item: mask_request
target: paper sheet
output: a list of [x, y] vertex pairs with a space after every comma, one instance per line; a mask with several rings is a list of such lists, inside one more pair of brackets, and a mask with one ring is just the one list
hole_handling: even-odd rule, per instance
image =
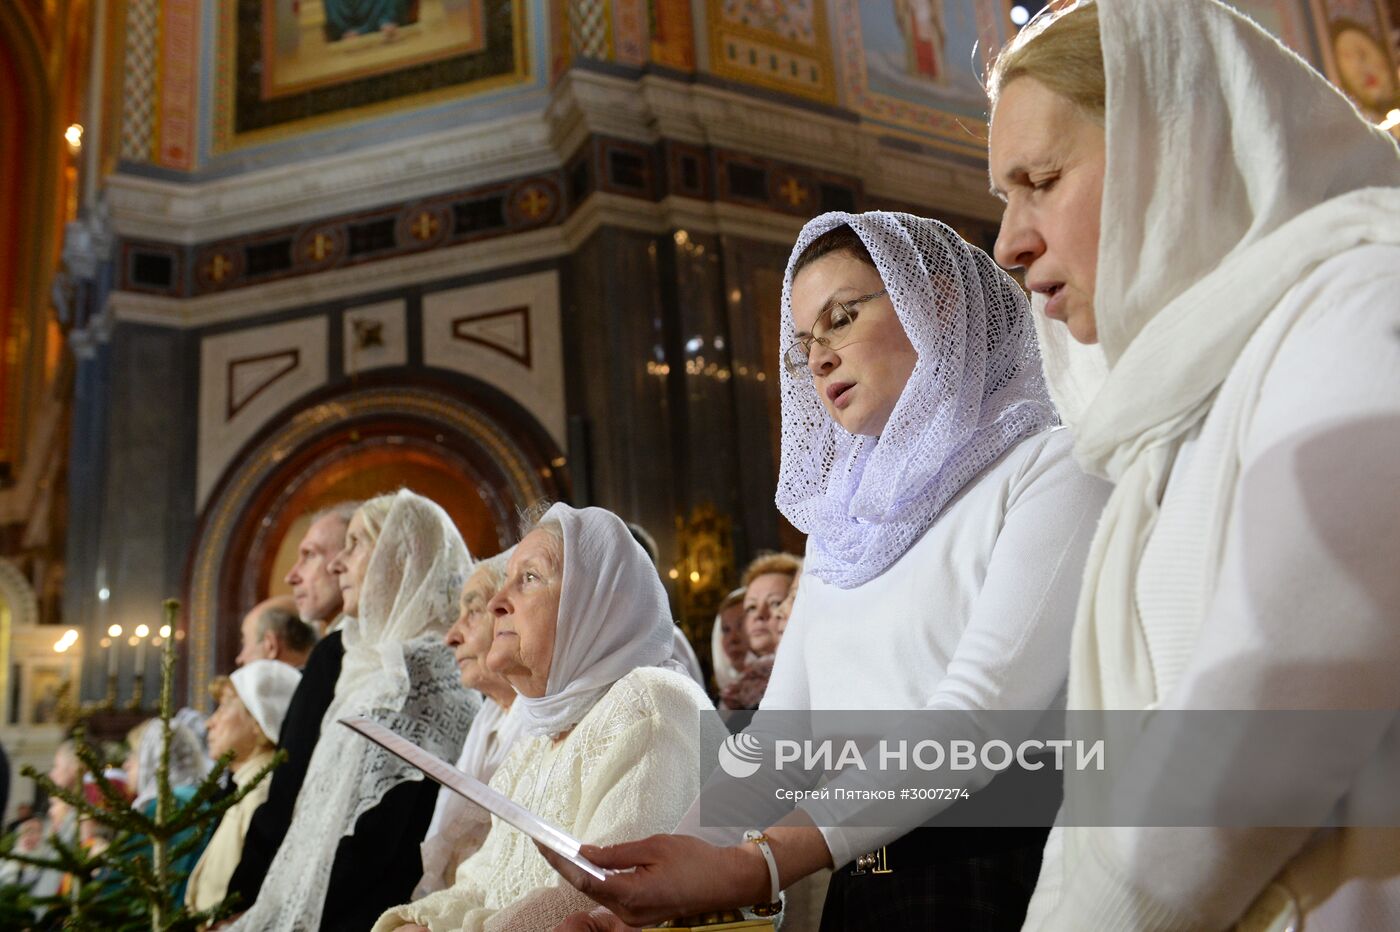
[[466, 774], [378, 724], [366, 718], [351, 718], [338, 721], [421, 770], [429, 777], [482, 807], [599, 880], [603, 880], [615, 872], [595, 865], [579, 854], [581, 842], [556, 827], [545, 822], [531, 812], [485, 784]]

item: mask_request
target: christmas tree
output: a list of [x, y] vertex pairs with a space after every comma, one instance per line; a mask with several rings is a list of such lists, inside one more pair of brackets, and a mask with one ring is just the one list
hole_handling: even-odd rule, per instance
[[[0, 929], [110, 930], [114, 932], [173, 932], [199, 929], [248, 906], [227, 900], [210, 910], [194, 911], [175, 899], [174, 892], [187, 875], [176, 866], [183, 857], [204, 846], [226, 811], [254, 789], [286, 755], [281, 751], [245, 785], [226, 795], [220, 785], [233, 753], [223, 755], [186, 801], [178, 800], [169, 782], [173, 682], [175, 669], [174, 636], [163, 643], [159, 716], [162, 740], [154, 813], [134, 809], [123, 792], [104, 778], [105, 763], [79, 730], [74, 736], [75, 752], [101, 794], [102, 804], [94, 804], [80, 791], [57, 786], [48, 776], [26, 766], [22, 772], [75, 810], [80, 824], [86, 820], [106, 828], [113, 837], [107, 846], [87, 846], [79, 839], [50, 835], [48, 855], [24, 854], [14, 850], [14, 837], [0, 841], [0, 857], [30, 867], [61, 872], [70, 878], [66, 891], [50, 896], [33, 896], [21, 885], [0, 886]], [[164, 604], [168, 628], [174, 632], [179, 603], [169, 599]]]

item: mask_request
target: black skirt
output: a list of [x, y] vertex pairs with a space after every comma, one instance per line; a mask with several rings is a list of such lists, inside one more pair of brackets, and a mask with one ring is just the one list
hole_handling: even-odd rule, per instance
[[890, 932], [894, 930], [938, 930], [942, 932], [1020, 932], [1038, 875], [1048, 828], [918, 828], [885, 847], [881, 863], [862, 869], [853, 863], [834, 870], [822, 912], [821, 932]]
[[[820, 932], [891, 932], [895, 930], [936, 930], [940, 932], [1020, 932], [1040, 870], [1044, 846], [1061, 797], [1061, 775], [1056, 769], [1044, 768], [1038, 771], [1008, 770], [968, 800], [957, 802], [928, 826], [911, 831], [884, 848], [873, 865], [856, 862], [838, 867], [833, 873], [823, 910]], [[1042, 822], [1045, 827], [966, 827], [996, 824], [998, 812], [1013, 811]]]

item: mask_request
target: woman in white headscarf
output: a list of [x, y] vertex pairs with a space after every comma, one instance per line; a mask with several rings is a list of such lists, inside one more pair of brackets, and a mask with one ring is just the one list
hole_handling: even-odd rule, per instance
[[712, 630], [711, 641], [712, 660], [716, 687], [721, 691], [741, 677], [749, 656], [748, 642], [744, 632], [744, 610], [743, 603], [745, 591], [742, 587], [730, 592], [722, 601], [717, 611]]
[[[696, 761], [702, 753], [714, 754], [724, 730], [701, 688], [672, 659], [674, 635], [665, 592], [651, 562], [620, 519], [606, 510], [555, 504], [512, 551], [504, 586], [490, 604], [497, 620], [488, 666], [508, 679], [518, 694], [511, 711], [524, 720], [526, 733], [490, 782], [493, 788], [583, 841], [606, 843], [673, 827], [700, 789]], [[374, 932], [396, 929], [544, 931], [589, 901], [559, 879], [527, 836], [495, 818], [483, 847], [460, 866], [453, 887], [385, 913]]]
[[[153, 819], [157, 810], [159, 787], [158, 773], [162, 754], [162, 722], [154, 718], [140, 723], [127, 733], [129, 750], [123, 766], [127, 784], [136, 793], [131, 808]], [[213, 767], [187, 715], [179, 722], [175, 716], [170, 723], [170, 738], [167, 756], [167, 771], [171, 796], [178, 806], [185, 806], [193, 799], [198, 787]], [[172, 900], [176, 903], [183, 901], [189, 872], [199, 859], [209, 838], [205, 836], [171, 863], [172, 872], [180, 877], [172, 889]], [[131, 856], [150, 857], [149, 841], [138, 835]], [[192, 828], [175, 835], [172, 847], [189, 844], [196, 833]]]
[[452, 653], [441, 637], [456, 616], [456, 603], [471, 563], [465, 544], [443, 508], [407, 490], [369, 500], [357, 510], [347, 529], [345, 547], [331, 564], [340, 582], [345, 609], [344, 662], [289, 828], [254, 905], [234, 926], [239, 930], [364, 930], [384, 908], [407, 897], [422, 874], [417, 848], [431, 818], [438, 789], [415, 768], [337, 723], [341, 718], [366, 716], [441, 758], [456, 759], [480, 699], [460, 684]]
[[[1064, 688], [1070, 628], [1082, 562], [1107, 487], [1076, 468], [1043, 384], [1026, 297], [1012, 279], [945, 225], [906, 214], [826, 214], [807, 223], [794, 248], [785, 280], [781, 335], [786, 352], [781, 387], [783, 434], [777, 505], [808, 538], [804, 574], [759, 713], [784, 710], [950, 710], [936, 728], [988, 711], [1047, 709]], [[716, 909], [766, 904], [800, 878], [835, 867], [822, 916], [824, 930], [909, 928], [1018, 929], [1034, 882], [1045, 832], [1039, 829], [955, 830], [919, 827], [949, 804], [931, 799], [904, 809], [908, 822], [882, 828], [855, 828], [840, 810], [812, 800], [757, 839], [727, 848], [675, 834], [587, 853], [602, 866], [640, 869], [596, 882], [561, 865], [569, 879], [633, 925]], [[615, 928], [616, 916], [571, 919], [575, 929]], [[890, 771], [870, 790], [907, 790], [906, 775]], [[993, 774], [981, 769], [961, 773], [972, 792], [990, 784]], [[720, 840], [691, 815], [681, 830]], [[874, 850], [893, 873], [872, 874], [866, 855]]]
[[[207, 748], [214, 759], [230, 754], [228, 769], [235, 787], [240, 791], [271, 764], [287, 709], [302, 674], [295, 667], [277, 660], [258, 659], [248, 662], [217, 684], [219, 705], [207, 722]], [[228, 881], [240, 859], [247, 828], [256, 809], [267, 799], [270, 779], [263, 779], [226, 811], [190, 875], [185, 898], [187, 905], [194, 911], [208, 911], [222, 903], [228, 893]]]
[[[992, 75], [991, 178], [1008, 203], [996, 254], [1004, 265], [1025, 267], [1028, 285], [1045, 301], [1037, 318], [1051, 390], [1074, 431], [1077, 459], [1117, 484], [1091, 548], [1073, 637], [1069, 690], [1070, 709], [1395, 709], [1400, 706], [1400, 573], [1395, 573], [1400, 513], [1400, 161], [1395, 144], [1313, 69], [1245, 17], [1213, 0], [1103, 0], [1042, 21], [1003, 52]], [[1126, 928], [1394, 928], [1400, 921], [1400, 840], [1392, 829], [1065, 828], [1052, 834], [1028, 927], [1045, 929]], [[1263, 775], [1239, 763], [1201, 788], [1206, 812], [1228, 799], [1288, 803], [1279, 825], [1321, 810], [1346, 824], [1380, 734], [1355, 727], [1325, 748], [1277, 734]], [[1329, 771], [1325, 779], [1300, 778], [1321, 755]]]
[[[504, 583], [509, 551], [477, 563], [462, 591], [459, 615], [445, 636], [445, 642], [453, 651], [463, 687], [481, 692], [483, 703], [473, 722], [455, 767], [481, 782], [489, 782], [522, 733], [522, 717], [512, 713], [516, 693], [504, 677], [487, 669], [486, 662], [494, 639], [493, 618], [488, 605]], [[411, 895], [414, 900], [450, 886], [462, 861], [477, 850], [490, 829], [490, 816], [485, 810], [446, 786], [440, 788], [433, 816], [420, 848], [424, 875]]]

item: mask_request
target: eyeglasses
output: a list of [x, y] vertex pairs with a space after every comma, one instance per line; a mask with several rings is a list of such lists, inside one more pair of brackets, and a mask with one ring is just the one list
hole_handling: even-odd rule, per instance
[[[802, 338], [788, 347], [783, 354], [783, 363], [789, 374], [798, 379], [810, 376], [809, 362], [811, 346], [816, 343], [834, 351], [849, 341], [852, 328], [858, 316], [860, 305], [886, 295], [884, 289], [843, 302], [836, 302], [814, 322], [812, 335]], [[827, 323], [822, 326], [823, 318]]]

